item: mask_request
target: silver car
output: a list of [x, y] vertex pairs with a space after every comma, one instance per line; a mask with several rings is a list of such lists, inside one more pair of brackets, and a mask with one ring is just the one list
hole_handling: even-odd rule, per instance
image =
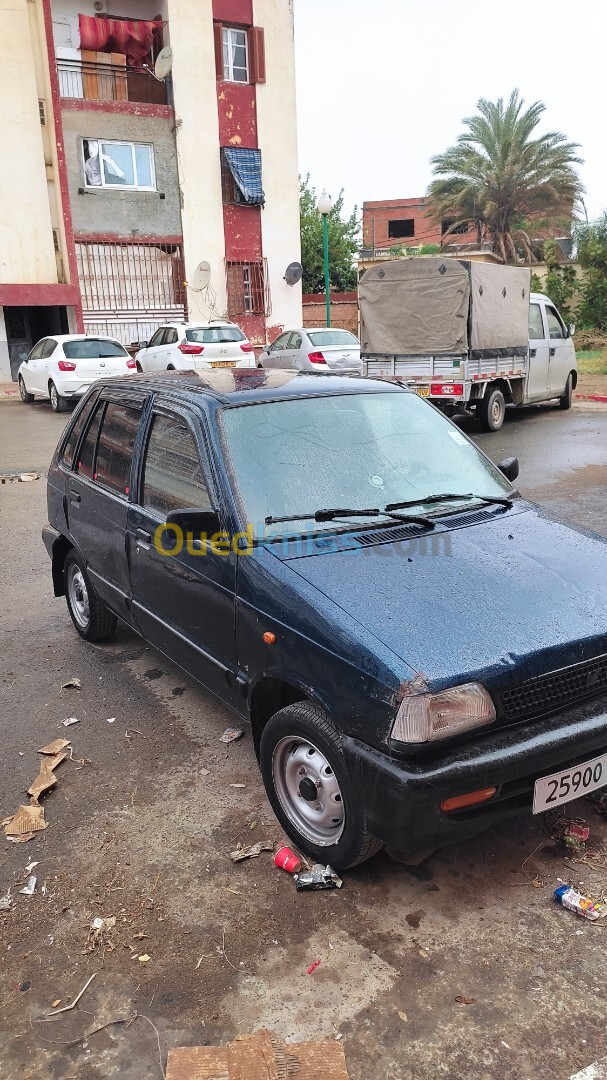
[[345, 329], [319, 328], [302, 328], [283, 332], [273, 343], [262, 351], [258, 360], [258, 366], [321, 373], [353, 373], [362, 375], [362, 364], [360, 356], [360, 343], [354, 335]]

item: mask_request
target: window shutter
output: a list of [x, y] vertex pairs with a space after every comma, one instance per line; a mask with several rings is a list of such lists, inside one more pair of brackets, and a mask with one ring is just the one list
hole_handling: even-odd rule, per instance
[[224, 80], [223, 49], [223, 28], [221, 23], [215, 22], [214, 27], [215, 64], [216, 68], [216, 78], [219, 82]]
[[249, 59], [250, 69], [250, 78], [252, 83], [266, 83], [265, 47], [264, 29], [259, 27], [252, 27], [248, 32]]

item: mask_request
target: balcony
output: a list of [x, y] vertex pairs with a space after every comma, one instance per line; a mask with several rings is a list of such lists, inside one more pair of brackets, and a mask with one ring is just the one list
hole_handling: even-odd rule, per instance
[[101, 102], [142, 103], [158, 105], [169, 104], [167, 89], [167, 84], [156, 79], [154, 75], [143, 67], [133, 68], [126, 65], [57, 58], [57, 68], [60, 94], [62, 98]]

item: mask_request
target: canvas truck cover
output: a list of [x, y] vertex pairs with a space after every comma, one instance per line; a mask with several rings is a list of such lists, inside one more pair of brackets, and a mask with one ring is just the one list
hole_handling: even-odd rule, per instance
[[366, 270], [359, 284], [359, 294], [361, 329], [361, 348], [363, 353], [414, 355], [464, 353], [468, 347], [468, 320], [470, 293], [470, 270], [458, 260], [446, 258], [414, 258], [383, 262]]
[[464, 261], [445, 257], [415, 258], [386, 261], [365, 271], [359, 285], [362, 353], [366, 354], [417, 355], [474, 354], [478, 355], [499, 350], [523, 354], [528, 347], [528, 316], [530, 273], [528, 268]]
[[498, 350], [524, 355], [528, 347], [528, 330], [530, 279], [531, 272], [529, 268], [475, 262], [469, 263], [471, 286], [470, 350], [472, 356], [479, 356], [489, 352], [494, 353]]

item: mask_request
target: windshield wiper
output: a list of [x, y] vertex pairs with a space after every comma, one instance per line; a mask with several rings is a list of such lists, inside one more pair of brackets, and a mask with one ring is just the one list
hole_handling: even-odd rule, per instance
[[294, 521], [311, 520], [318, 522], [332, 521], [340, 518], [359, 517], [384, 516], [392, 520], [403, 521], [420, 524], [430, 528], [434, 528], [434, 522], [429, 518], [417, 515], [390, 513], [391, 508], [387, 507], [383, 510], [376, 508], [361, 509], [333, 508], [319, 509], [313, 513], [279, 517], [265, 517], [265, 525]]
[[387, 504], [384, 509], [388, 512], [411, 506], [426, 504], [434, 504], [449, 501], [471, 499], [477, 499], [486, 503], [502, 505], [506, 508], [511, 508], [513, 504], [511, 499], [503, 497], [480, 495], [472, 493], [443, 493], [439, 494], [433, 494], [415, 499], [396, 503]]

